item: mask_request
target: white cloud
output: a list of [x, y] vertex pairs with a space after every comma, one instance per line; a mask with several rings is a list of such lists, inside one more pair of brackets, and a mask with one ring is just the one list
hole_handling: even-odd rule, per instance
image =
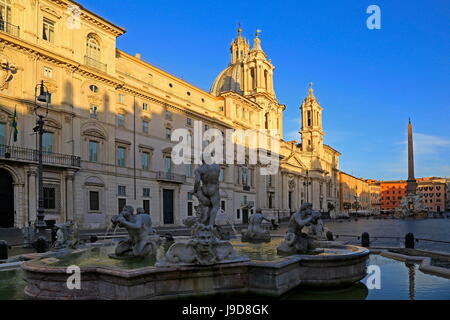
[[434, 154], [439, 153], [443, 147], [445, 149], [450, 148], [450, 139], [443, 137], [435, 136], [426, 134], [418, 133], [414, 133], [413, 138], [414, 136], [414, 153], [418, 155], [429, 154]]
[[[449, 138], [419, 133], [413, 133], [414, 155], [432, 154], [436, 154], [450, 148], [450, 140]], [[407, 139], [406, 139], [398, 144], [405, 145], [404, 151], [407, 155]]]

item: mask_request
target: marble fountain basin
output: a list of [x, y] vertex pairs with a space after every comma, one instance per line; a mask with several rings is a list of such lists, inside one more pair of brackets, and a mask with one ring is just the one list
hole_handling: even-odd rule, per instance
[[[37, 299], [171, 299], [230, 294], [260, 295], [278, 297], [299, 286], [318, 287], [335, 287], [352, 285], [365, 277], [370, 250], [360, 247], [329, 242], [320, 243], [323, 252], [313, 255], [278, 256], [276, 249], [284, 238], [274, 236], [271, 242], [258, 244], [243, 243], [237, 240], [231, 241], [238, 254], [250, 258], [250, 261], [204, 266], [155, 267], [157, 257], [149, 257], [144, 259], [116, 260], [108, 258], [108, 254], [113, 252], [114, 246], [99, 247], [80, 250], [67, 254], [27, 261], [22, 266], [26, 283], [25, 294]], [[81, 272], [81, 289], [69, 289], [67, 285], [68, 276], [67, 266], [77, 265]], [[164, 253], [165, 248], [161, 247], [160, 253]]]

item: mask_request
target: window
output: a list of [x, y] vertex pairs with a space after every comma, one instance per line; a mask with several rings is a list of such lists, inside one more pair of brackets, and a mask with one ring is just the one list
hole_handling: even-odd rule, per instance
[[118, 199], [118, 212], [120, 213], [122, 211], [126, 204], [126, 199]]
[[142, 120], [142, 129], [144, 133], [148, 134], [149, 132], [149, 122], [146, 120]]
[[54, 148], [54, 133], [50, 132], [45, 132], [42, 137], [42, 150], [45, 152], [49, 152], [49, 153], [53, 152]]
[[193, 214], [193, 194], [190, 192], [188, 192], [187, 195], [187, 214], [188, 216], [192, 216]]
[[172, 113], [170, 111], [166, 110], [165, 113], [165, 119], [168, 120], [172, 120]]
[[221, 210], [225, 212], [226, 212], [226, 201], [225, 200], [221, 200]]
[[166, 130], [166, 137], [167, 139], [171, 139], [171, 128], [167, 127]]
[[186, 177], [192, 177], [192, 165], [193, 164], [190, 163], [186, 164]]
[[165, 172], [167, 173], [171, 173], [172, 171], [172, 162], [170, 157], [165, 157]]
[[5, 145], [6, 143], [6, 124], [4, 123], [0, 123], [0, 145]]
[[48, 92], [47, 93], [47, 98], [48, 104], [51, 104], [52, 102], [52, 93]]
[[118, 94], [118, 102], [122, 104], [126, 103], [125, 102], [125, 96], [122, 94]]
[[148, 103], [143, 103], [142, 108], [144, 111], [148, 111]]
[[45, 187], [43, 188], [44, 198], [44, 209], [56, 209], [56, 189], [53, 187]]
[[53, 78], [53, 69], [52, 69], [48, 67], [44, 67], [43, 72], [45, 77], [49, 78]]
[[86, 56], [94, 60], [99, 61], [101, 60], [100, 57], [101, 50], [99, 42], [94, 34], [89, 34], [87, 38], [86, 47]]
[[238, 213], [236, 215], [237, 219], [240, 219], [240, 209], [237, 209], [236, 213]]
[[126, 196], [126, 186], [120, 185], [118, 185], [118, 195], [121, 196]]
[[193, 214], [193, 203], [192, 201], [188, 201], [187, 204], [187, 214], [188, 216], [192, 216]]
[[311, 112], [312, 111], [307, 111], [307, 125], [310, 126], [312, 125]]
[[142, 152], [141, 157], [142, 169], [144, 170], [148, 170], [149, 168], [149, 160], [150, 156], [148, 152]]
[[150, 188], [143, 188], [143, 197], [150, 197]]
[[[10, 0], [4, 1], [6, 0], [1, 0], [0, 3], [0, 11], [1, 21], [5, 21], [9, 23], [11, 22], [11, 2]], [[0, 25], [0, 29], [1, 31], [5, 31], [5, 28], [8, 33], [8, 27], [3, 23], [1, 24]]]
[[248, 185], [249, 179], [249, 171], [248, 167], [244, 166], [242, 168], [242, 185], [244, 186], [248, 186], [249, 184]]
[[186, 120], [186, 124], [189, 126], [192, 126], [192, 119], [191, 118], [187, 118]]
[[224, 168], [220, 168], [219, 182], [224, 182], [224, 170], [225, 170]]
[[90, 85], [89, 88], [90, 91], [94, 93], [98, 93], [99, 90], [97, 86], [95, 85]]
[[144, 200], [143, 201], [143, 207], [144, 211], [146, 214], [150, 214], [150, 200], [146, 199]]
[[123, 114], [118, 114], [117, 117], [117, 123], [119, 127], [125, 127], [125, 115]]
[[90, 107], [90, 118], [97, 119], [97, 116], [98, 106], [91, 104]]
[[89, 161], [92, 162], [97, 162], [98, 160], [98, 149], [99, 143], [96, 141], [89, 141]]
[[204, 131], [210, 130], [209, 129], [209, 125], [205, 124], [204, 127]]
[[121, 167], [125, 167], [125, 160], [126, 151], [125, 147], [118, 147], [117, 150], [117, 166]]
[[89, 210], [92, 211], [98, 211], [100, 210], [99, 197], [99, 192], [97, 191], [89, 191]]
[[44, 41], [45, 40], [52, 43], [54, 42], [54, 22], [48, 19], [44, 18], [43, 23], [43, 33], [42, 37]]

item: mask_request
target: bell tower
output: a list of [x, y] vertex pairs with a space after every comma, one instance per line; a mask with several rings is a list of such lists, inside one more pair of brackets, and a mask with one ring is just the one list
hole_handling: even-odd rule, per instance
[[312, 87], [312, 83], [311, 81], [308, 92], [308, 96], [304, 99], [300, 107], [301, 112], [302, 116], [302, 127], [299, 133], [302, 138], [302, 151], [312, 152], [316, 152], [322, 148], [323, 144], [323, 139], [324, 133], [322, 125], [322, 111], [323, 109], [320, 105], [317, 99], [314, 95], [314, 91]]
[[255, 36], [253, 46], [249, 53], [244, 66], [244, 71], [246, 75], [246, 83], [244, 95], [248, 95], [267, 94], [271, 98], [275, 99], [275, 94], [273, 84], [273, 72], [275, 68], [267, 58], [266, 54], [261, 47], [261, 40], [259, 37], [260, 30], [257, 30]]
[[242, 29], [240, 25], [239, 24], [238, 31], [238, 37], [232, 41], [230, 48], [231, 56], [231, 63], [229, 64], [234, 64], [239, 62], [243, 62], [248, 55], [248, 54], [250, 50], [250, 45], [246, 39], [242, 36]]

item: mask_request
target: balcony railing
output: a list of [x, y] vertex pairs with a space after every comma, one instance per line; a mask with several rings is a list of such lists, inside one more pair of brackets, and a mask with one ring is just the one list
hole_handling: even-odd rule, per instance
[[[0, 159], [4, 159], [12, 161], [18, 161], [25, 162], [38, 163], [39, 154], [38, 150], [4, 145], [0, 145]], [[80, 157], [70, 155], [47, 152], [42, 151], [42, 158], [43, 164], [48, 165], [52, 165], [68, 167], [80, 167]]]
[[20, 29], [18, 26], [13, 25], [8, 22], [0, 20], [0, 31], [3, 32], [7, 33], [15, 37], [19, 37], [19, 33]]
[[107, 68], [107, 65], [99, 61], [88, 56], [85, 56], [85, 64], [88, 66], [96, 69], [103, 72], [106, 72]]
[[162, 172], [157, 172], [156, 179], [157, 177], [157, 180], [172, 182], [179, 183], [184, 183], [186, 180], [186, 176], [169, 172], [165, 172], [161, 171]]

